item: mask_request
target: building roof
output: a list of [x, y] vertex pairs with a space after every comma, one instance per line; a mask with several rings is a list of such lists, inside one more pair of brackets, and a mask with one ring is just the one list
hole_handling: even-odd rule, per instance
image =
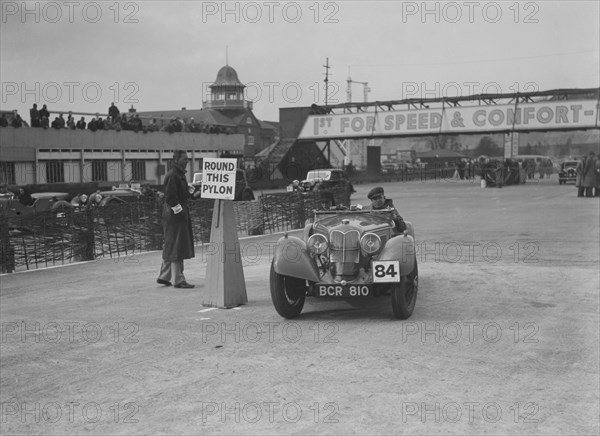
[[265, 121], [259, 120], [260, 126], [261, 128], [266, 129], [270, 129], [276, 131], [280, 130], [279, 129], [279, 123], [277, 122], [269, 121]]
[[209, 87], [211, 88], [221, 86], [225, 86], [246, 87], [239, 79], [236, 71], [230, 65], [226, 65], [218, 71], [217, 77], [214, 83]]

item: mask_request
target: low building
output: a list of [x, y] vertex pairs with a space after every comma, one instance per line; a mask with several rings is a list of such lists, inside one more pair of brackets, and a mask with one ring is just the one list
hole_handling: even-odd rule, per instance
[[10, 185], [37, 185], [61, 183], [78, 183], [127, 182], [132, 179], [153, 184], [161, 184], [174, 150], [186, 150], [190, 158], [188, 172], [191, 180], [192, 174], [200, 168], [201, 159], [205, 157], [234, 157], [243, 153], [244, 137], [239, 134], [174, 133], [160, 132], [145, 133], [128, 131], [102, 130], [96, 131], [84, 130], [0, 127], [0, 183], [6, 183]]

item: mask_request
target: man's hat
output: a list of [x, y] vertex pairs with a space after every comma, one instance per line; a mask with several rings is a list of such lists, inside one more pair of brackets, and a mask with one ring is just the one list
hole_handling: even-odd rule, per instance
[[373, 197], [375, 197], [379, 195], [384, 195], [384, 189], [381, 187], [375, 187], [369, 192], [367, 196], [370, 201]]

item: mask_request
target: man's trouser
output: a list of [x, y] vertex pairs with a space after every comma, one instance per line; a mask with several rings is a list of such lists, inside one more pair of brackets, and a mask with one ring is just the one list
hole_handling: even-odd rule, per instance
[[158, 278], [162, 280], [169, 281], [173, 278], [172, 283], [175, 285], [179, 284], [185, 281], [185, 278], [183, 272], [184, 268], [184, 264], [183, 260], [172, 261], [167, 261], [163, 260], [162, 263], [159, 276]]

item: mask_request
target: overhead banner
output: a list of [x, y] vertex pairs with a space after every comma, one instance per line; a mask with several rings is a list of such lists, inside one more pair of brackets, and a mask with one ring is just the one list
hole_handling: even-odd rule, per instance
[[235, 187], [236, 175], [237, 159], [221, 158], [203, 158], [203, 167], [201, 193], [201, 198], [207, 198], [233, 200], [235, 195]]
[[498, 105], [438, 108], [434, 109], [412, 109], [408, 110], [318, 115], [309, 115], [299, 135], [299, 139], [361, 138], [375, 136], [406, 136], [444, 133], [448, 134], [477, 133], [514, 130], [519, 131], [577, 129], [599, 128], [599, 104], [594, 100], [574, 100], [572, 101], [554, 101]]

